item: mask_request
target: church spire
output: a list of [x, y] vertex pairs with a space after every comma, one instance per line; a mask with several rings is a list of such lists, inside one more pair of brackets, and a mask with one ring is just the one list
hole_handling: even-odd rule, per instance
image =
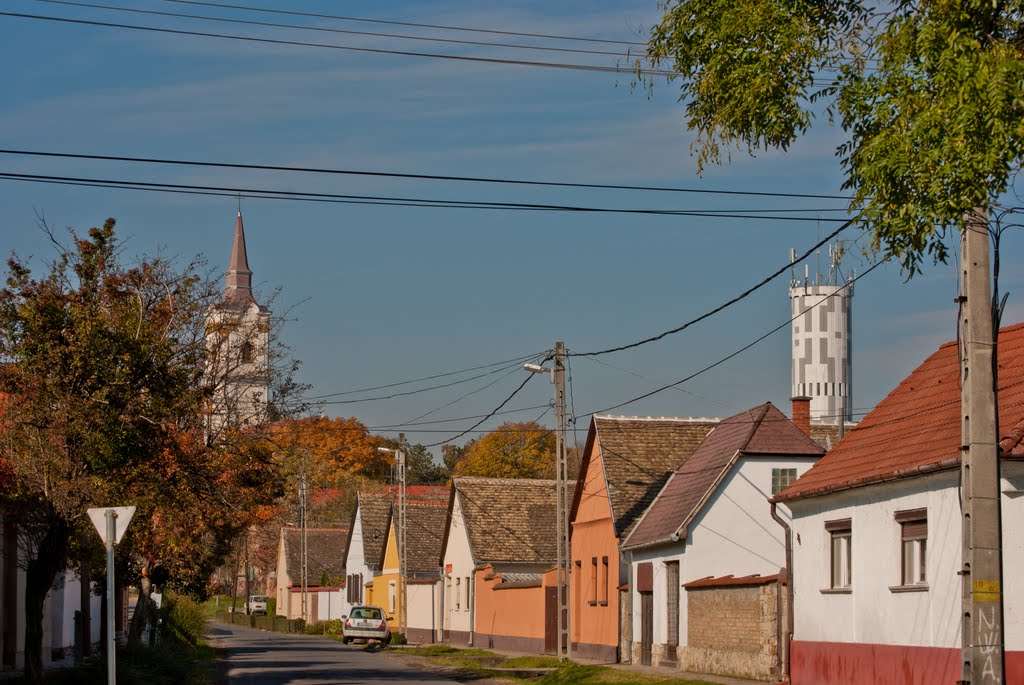
[[234, 304], [246, 304], [250, 302], [255, 302], [251, 289], [251, 279], [252, 273], [248, 266], [243, 222], [240, 209], [237, 217], [229, 267], [226, 276], [226, 287], [224, 301]]

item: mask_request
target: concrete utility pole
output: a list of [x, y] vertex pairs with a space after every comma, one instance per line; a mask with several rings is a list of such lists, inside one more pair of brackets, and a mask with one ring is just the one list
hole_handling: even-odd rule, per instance
[[308, 551], [307, 528], [307, 482], [305, 468], [305, 458], [303, 458], [303, 471], [301, 476], [300, 489], [300, 532], [301, 576], [302, 598], [301, 616], [304, 622], [308, 621], [307, 608], [308, 579], [307, 575], [308, 571], [308, 559], [307, 555]]
[[399, 436], [399, 448], [393, 449], [378, 446], [378, 451], [382, 452], [393, 453], [395, 457], [396, 470], [395, 475], [398, 482], [398, 499], [397, 514], [395, 524], [395, 532], [399, 558], [398, 592], [399, 633], [406, 637], [407, 617], [407, 546], [406, 542], [407, 524], [407, 488], [406, 465], [405, 436], [403, 432]]
[[994, 330], [989, 261], [989, 227], [985, 210], [978, 209], [968, 214], [962, 234], [962, 263], [960, 307], [960, 355], [962, 390], [962, 457], [961, 461], [962, 515], [962, 685], [1002, 684], [1004, 679], [1002, 567], [1001, 512], [999, 486], [999, 463], [994, 369], [993, 364]]
[[571, 651], [570, 620], [567, 598], [571, 560], [569, 544], [569, 530], [568, 467], [566, 453], [566, 405], [565, 382], [565, 342], [559, 341], [555, 343], [554, 358], [554, 371], [556, 422], [556, 494], [557, 528], [557, 566], [558, 582], [557, 586], [558, 628], [558, 639], [557, 654], [559, 659], [570, 659]]
[[395, 452], [399, 485], [399, 496], [397, 536], [399, 559], [398, 594], [400, 612], [399, 617], [399, 631], [403, 636], [407, 636], [407, 546], [406, 542], [407, 532], [407, 497], [406, 458], [404, 434], [400, 434], [399, 441], [400, 448]]

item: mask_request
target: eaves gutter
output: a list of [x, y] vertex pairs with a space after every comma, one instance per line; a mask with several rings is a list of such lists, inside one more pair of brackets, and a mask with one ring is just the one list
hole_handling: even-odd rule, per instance
[[781, 503], [822, 496], [871, 485], [894, 481], [899, 479], [932, 473], [957, 468], [960, 464], [960, 457], [955, 457], [934, 464], [919, 466], [903, 469], [881, 476], [869, 476], [842, 483], [837, 486], [824, 486], [803, 492], [799, 492], [789, 496], [784, 496], [784, 492], [772, 497], [769, 501], [773, 503]]

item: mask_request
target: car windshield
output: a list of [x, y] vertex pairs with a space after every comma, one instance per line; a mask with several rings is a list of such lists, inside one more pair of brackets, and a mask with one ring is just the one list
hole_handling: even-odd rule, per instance
[[351, 613], [351, 618], [363, 618], [380, 620], [382, 617], [382, 613], [380, 609], [369, 607], [363, 607], [359, 608], [354, 608]]
[[265, 602], [269, 599], [268, 598], [267, 596], [252, 596], [250, 601], [257, 602]]

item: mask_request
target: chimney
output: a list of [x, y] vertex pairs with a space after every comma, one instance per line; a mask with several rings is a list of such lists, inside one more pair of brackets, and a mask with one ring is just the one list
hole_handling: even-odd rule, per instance
[[811, 433], [810, 420], [810, 408], [811, 398], [807, 396], [799, 396], [791, 398], [792, 406], [792, 421], [797, 427], [809, 437]]

